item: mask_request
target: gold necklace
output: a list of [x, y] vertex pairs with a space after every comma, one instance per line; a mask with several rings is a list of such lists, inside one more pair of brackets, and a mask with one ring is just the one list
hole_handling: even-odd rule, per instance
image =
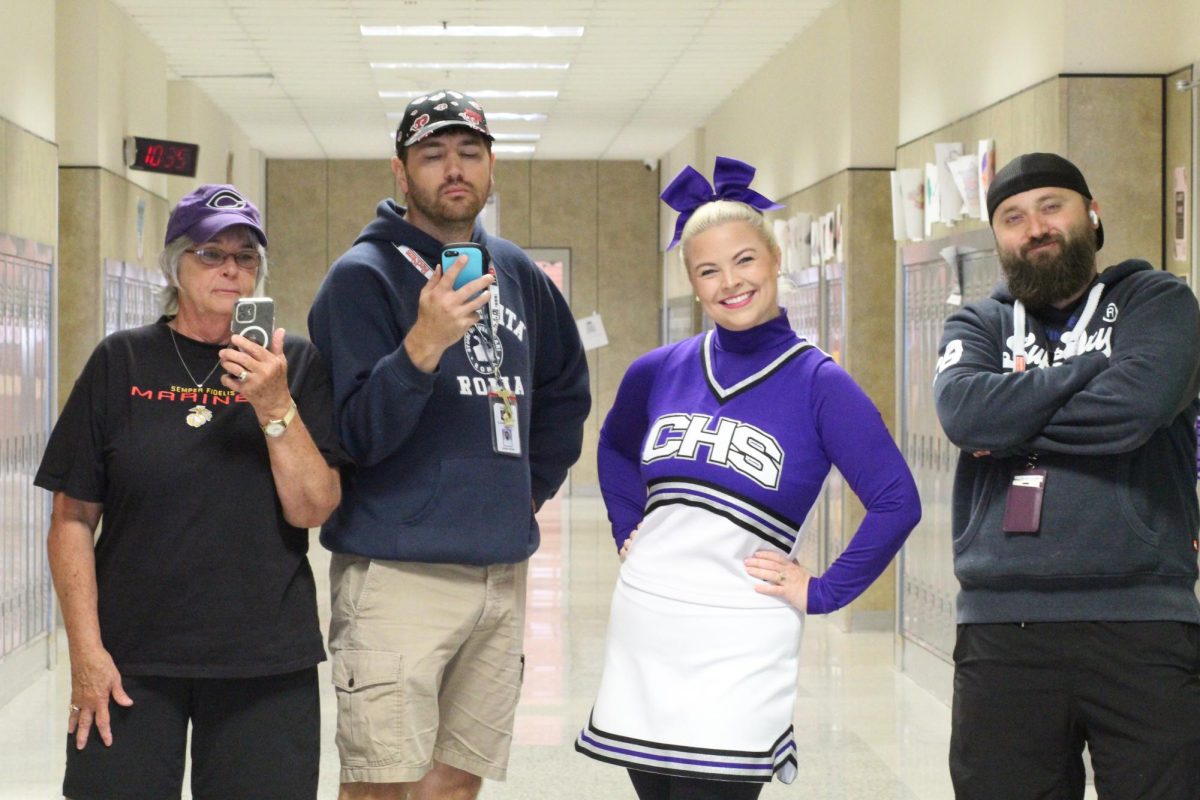
[[[202, 381], [197, 381], [185, 362], [179, 349], [174, 329], [167, 325], [169, 330], [177, 357], [197, 390], [202, 390], [204, 386], [220, 364], [220, 357]], [[211, 420], [213, 416], [211, 410], [202, 405], [197, 405], [189, 409], [186, 421], [189, 426], [197, 428]]]

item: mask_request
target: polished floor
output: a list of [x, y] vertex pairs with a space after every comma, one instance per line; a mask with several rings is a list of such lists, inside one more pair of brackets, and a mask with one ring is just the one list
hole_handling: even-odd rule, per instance
[[[550, 502], [541, 514], [545, 542], [531, 564], [526, 642], [527, 669], [508, 782], [486, 784], [481, 796], [487, 800], [560, 800], [578, 798], [635, 798], [623, 771], [577, 755], [570, 745], [588, 713], [599, 678], [610, 594], [618, 563], [599, 500], [585, 498]], [[946, 766], [949, 723], [948, 707], [893, 668], [893, 639], [889, 633], [845, 633], [815, 616], [806, 625], [796, 718], [799, 776], [792, 786], [772, 783], [761, 798], [803, 798], [807, 800], [944, 800], [953, 797]], [[64, 642], [60, 641], [60, 665], [0, 709], [0, 800], [59, 797], [64, 756], [66, 713], [69, 697], [69, 673]], [[333, 745], [334, 705], [327, 664], [323, 664], [321, 798], [337, 796], [337, 754]], [[328, 609], [327, 555], [314, 540], [312, 555], [323, 613]]]

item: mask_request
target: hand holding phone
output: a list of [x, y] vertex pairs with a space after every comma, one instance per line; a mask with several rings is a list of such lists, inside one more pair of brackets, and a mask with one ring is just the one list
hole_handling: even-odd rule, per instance
[[[414, 366], [426, 373], [434, 372], [442, 355], [447, 348], [461, 341], [466, 333], [480, 321], [481, 308], [489, 302], [488, 281], [480, 280], [488, 274], [488, 253], [481, 245], [469, 242], [447, 244], [442, 251], [440, 265], [442, 272], [440, 279], [428, 281], [421, 291], [417, 319], [403, 340], [403, 345]], [[476, 281], [484, 287], [465, 299], [457, 290]], [[458, 262], [465, 258], [465, 262], [459, 267]]]
[[274, 326], [275, 307], [273, 299], [268, 297], [243, 297], [236, 300], [230, 326], [231, 332], [242, 336], [266, 349], [270, 349]]
[[488, 258], [486, 251], [481, 245], [472, 242], [448, 243], [443, 249], [441, 256], [441, 264], [444, 275], [451, 268], [459, 257], [465, 255], [468, 260], [454, 280], [453, 287], [456, 290], [486, 274]]

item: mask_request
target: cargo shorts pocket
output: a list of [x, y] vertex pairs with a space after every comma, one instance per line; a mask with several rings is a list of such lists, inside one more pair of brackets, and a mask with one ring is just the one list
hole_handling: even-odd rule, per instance
[[366, 650], [341, 650], [333, 653], [332, 676], [337, 702], [337, 726], [336, 741], [343, 766], [373, 767], [393, 764], [401, 759], [401, 752], [404, 709], [403, 657], [396, 653]]

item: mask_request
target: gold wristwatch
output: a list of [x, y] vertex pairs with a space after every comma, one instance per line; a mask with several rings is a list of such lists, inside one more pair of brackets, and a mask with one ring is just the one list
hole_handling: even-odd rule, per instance
[[293, 420], [297, 412], [297, 406], [293, 399], [289, 408], [283, 418], [270, 420], [266, 424], [261, 426], [262, 430], [266, 436], [276, 438], [283, 435], [287, 428]]

